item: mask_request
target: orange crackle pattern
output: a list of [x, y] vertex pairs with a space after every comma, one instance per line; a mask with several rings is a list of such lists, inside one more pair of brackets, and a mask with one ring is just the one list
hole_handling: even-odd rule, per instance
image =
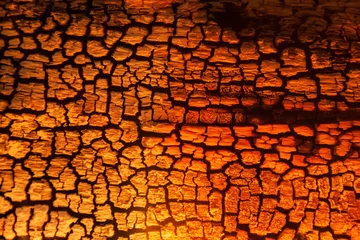
[[245, 239], [360, 239], [360, 233], [360, 17], [360, 2], [336, 0], [250, 0], [246, 8], [237, 12], [240, 2], [233, 1], [233, 24], [224, 18], [224, 5], [218, 1], [181, 0], [143, 1], [87, 0], [2, 0], [0, 7], [0, 239], [129, 239], [134, 240]]

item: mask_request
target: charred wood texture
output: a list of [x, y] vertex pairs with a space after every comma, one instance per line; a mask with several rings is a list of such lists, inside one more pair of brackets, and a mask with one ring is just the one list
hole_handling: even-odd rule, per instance
[[360, 2], [356, 0], [272, 0], [226, 1], [174, 0], [41, 0], [1, 0], [0, 8], [0, 238], [11, 239], [181, 239], [360, 239], [360, 40]]

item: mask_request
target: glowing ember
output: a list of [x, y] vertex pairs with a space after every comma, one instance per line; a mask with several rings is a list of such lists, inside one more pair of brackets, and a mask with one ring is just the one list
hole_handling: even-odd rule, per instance
[[182, 0], [66, 1], [41, 1], [21, 0], [0, 2], [0, 239], [147, 239], [151, 240], [162, 239], [359, 239], [360, 233], [360, 156], [360, 71], [357, 66], [360, 62], [359, 25], [357, 18], [360, 6], [357, 2], [341, 4], [330, 0], [254, 1], [223, 4], [219, 1]]

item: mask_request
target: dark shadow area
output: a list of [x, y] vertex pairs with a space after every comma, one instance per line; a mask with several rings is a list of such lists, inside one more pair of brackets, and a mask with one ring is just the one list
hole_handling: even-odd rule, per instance
[[[226, 28], [230, 28], [237, 32], [250, 27], [251, 28], [255, 27], [261, 24], [262, 20], [261, 18], [250, 14], [252, 10], [248, 6], [249, 2], [244, 3], [236, 4], [232, 2], [222, 2], [223, 9], [221, 11], [217, 11], [213, 12], [216, 21], [222, 29]], [[202, 1], [212, 6], [213, 1], [207, 1], [206, 0]]]

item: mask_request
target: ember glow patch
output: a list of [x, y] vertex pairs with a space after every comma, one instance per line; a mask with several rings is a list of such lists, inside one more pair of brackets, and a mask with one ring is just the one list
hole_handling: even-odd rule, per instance
[[238, 2], [165, 0], [123, 1], [102, 0], [52, 1], [11, 0], [0, 3], [0, 239], [122, 239], [140, 240], [231, 239], [360, 239], [360, 156], [360, 79], [359, 2], [280, 0]]

